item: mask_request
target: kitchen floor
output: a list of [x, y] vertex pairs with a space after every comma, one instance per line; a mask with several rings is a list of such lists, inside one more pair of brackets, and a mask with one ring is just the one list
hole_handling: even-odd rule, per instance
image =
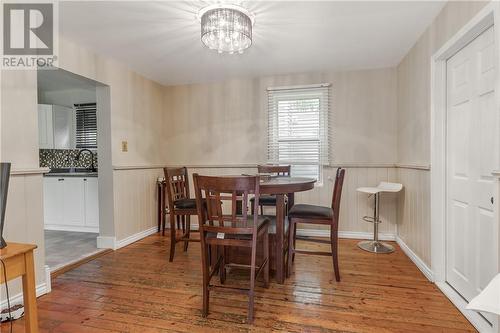
[[65, 231], [59, 231], [45, 230], [45, 247], [46, 263], [52, 271], [66, 265], [84, 258], [101, 251], [103, 249], [98, 249], [96, 245], [96, 240], [98, 233], [75, 232]]

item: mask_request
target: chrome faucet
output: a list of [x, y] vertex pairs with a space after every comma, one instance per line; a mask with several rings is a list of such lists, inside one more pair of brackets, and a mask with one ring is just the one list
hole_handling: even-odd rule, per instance
[[90, 153], [91, 159], [91, 171], [93, 172], [97, 172], [97, 170], [94, 165], [94, 155], [92, 151], [88, 149], [84, 148], [86, 149], [80, 149], [75, 158], [76, 162], [77, 161], [79, 160], [81, 155], [83, 152], [87, 152]]

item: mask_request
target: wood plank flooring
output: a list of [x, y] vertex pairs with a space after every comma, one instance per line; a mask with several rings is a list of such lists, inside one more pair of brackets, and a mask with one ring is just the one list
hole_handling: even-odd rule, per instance
[[[51, 293], [38, 299], [38, 304], [41, 332], [253, 332], [427, 332], [475, 332], [474, 328], [433, 284], [429, 282], [396, 245], [396, 252], [388, 255], [375, 255], [357, 249], [355, 240], [341, 240], [339, 253], [342, 282], [335, 282], [331, 258], [297, 255], [292, 276], [283, 286], [273, 282], [268, 290], [258, 283], [254, 325], [245, 324], [247, 303], [245, 295], [212, 292], [209, 318], [201, 318], [201, 269], [199, 244], [191, 243], [187, 253], [182, 252], [181, 242], [173, 263], [168, 262], [169, 238], [153, 235], [131, 245], [100, 257], [54, 279]], [[226, 283], [240, 285], [246, 282], [248, 273], [244, 271], [230, 271]], [[299, 241], [298, 246], [326, 250], [328, 245], [318, 244], [306, 245]], [[23, 320], [14, 323], [14, 332], [23, 332]], [[8, 326], [3, 324], [0, 331], [8, 333]]]

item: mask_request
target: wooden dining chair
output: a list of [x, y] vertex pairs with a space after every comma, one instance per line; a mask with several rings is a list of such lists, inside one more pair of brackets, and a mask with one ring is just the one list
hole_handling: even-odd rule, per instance
[[[289, 238], [287, 265], [287, 277], [290, 277], [294, 253], [305, 254], [332, 256], [336, 281], [340, 281], [340, 276], [338, 260], [338, 225], [341, 196], [345, 172], [345, 169], [338, 168], [337, 170], [332, 198], [332, 203], [331, 207], [315, 206], [317, 205], [300, 204], [294, 205], [289, 212], [290, 233]], [[331, 252], [309, 251], [296, 249], [296, 227], [297, 223], [310, 224], [330, 225], [330, 236]], [[324, 240], [312, 239], [303, 239], [308, 241], [324, 243]]]
[[[268, 219], [259, 215], [256, 207], [252, 215], [248, 215], [248, 201], [250, 193], [255, 195], [256, 203], [259, 203], [259, 177], [250, 176], [220, 177], [202, 176], [195, 174], [193, 176], [200, 228], [203, 280], [203, 316], [207, 317], [209, 310], [209, 292], [223, 288], [247, 293], [249, 298], [248, 307], [248, 323], [253, 322], [255, 287], [255, 281], [263, 271], [265, 287], [269, 287], [269, 252]], [[250, 269], [250, 288], [239, 288], [224, 286], [226, 278], [226, 267], [232, 266], [240, 268], [244, 267]], [[229, 247], [242, 247], [251, 248], [250, 265], [238, 265], [229, 263], [226, 254]], [[263, 244], [263, 257], [258, 267], [256, 264], [257, 244]], [[220, 284], [212, 284], [211, 279], [219, 271]], [[211, 249], [218, 248], [217, 259], [212, 261]]]
[[[267, 173], [271, 174], [275, 176], [290, 176], [291, 169], [291, 165], [257, 165], [258, 173]], [[260, 210], [260, 214], [264, 216], [264, 207], [276, 207], [276, 197], [273, 195], [261, 195], [259, 204]], [[251, 197], [251, 203], [252, 211], [255, 204], [255, 199]]]
[[[191, 223], [190, 219], [191, 215], [197, 215], [196, 199], [190, 198], [188, 174], [186, 166], [179, 168], [164, 168], [166, 193], [168, 204], [168, 211], [170, 223], [170, 254], [169, 261], [172, 262], [174, 258], [176, 244], [179, 242], [184, 242], [184, 251], [187, 252], [189, 242], [199, 242], [199, 239], [194, 239], [190, 238], [191, 234]], [[177, 230], [182, 230], [181, 236], [177, 237]], [[163, 236], [165, 232], [165, 228], [163, 226]]]

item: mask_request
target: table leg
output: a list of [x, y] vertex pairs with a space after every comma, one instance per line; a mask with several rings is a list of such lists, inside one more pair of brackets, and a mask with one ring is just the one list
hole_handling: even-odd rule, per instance
[[166, 192], [165, 183], [162, 182], [160, 186], [160, 193], [161, 213], [161, 220], [160, 220], [162, 236], [166, 235], [165, 234], [166, 220]]
[[25, 324], [26, 332], [31, 333], [37, 333], [38, 331], [37, 305], [36, 301], [35, 284], [34, 263], [33, 256], [33, 251], [28, 251], [30, 252], [25, 253], [25, 269], [26, 273], [22, 276], [23, 292], [24, 303], [25, 319]]
[[294, 193], [292, 192], [293, 193], [289, 193], [287, 194], [288, 200], [288, 205], [287, 209], [288, 209], [287, 215], [291, 208], [294, 204]]
[[162, 207], [161, 189], [161, 184], [159, 183], [157, 183], [157, 192], [158, 190], [157, 196], [158, 204], [157, 202], [158, 218], [158, 232], [162, 231], [161, 230], [162, 224], [162, 210], [161, 205]]
[[277, 194], [276, 197], [276, 251], [275, 255], [276, 259], [276, 279], [279, 284], [284, 284], [284, 249], [283, 245], [284, 241], [284, 225], [285, 221], [284, 210], [285, 203], [284, 202], [284, 194]]
[[[290, 193], [286, 195], [288, 196], [287, 217], [290, 210], [293, 207], [294, 203], [294, 193]], [[297, 230], [297, 224], [294, 224], [294, 226], [293, 235], [292, 233], [290, 224], [289, 227], [288, 237], [294, 237], [293, 241], [293, 245], [295, 249]], [[286, 249], [287, 257], [288, 259], [288, 251], [290, 251], [288, 244], [289, 244], [289, 240], [284, 244], [288, 247]], [[295, 253], [293, 253], [292, 256], [292, 261], [293, 263], [295, 257]], [[287, 261], [286, 266], [290, 267], [288, 263]], [[287, 221], [290, 222], [290, 220]]]

